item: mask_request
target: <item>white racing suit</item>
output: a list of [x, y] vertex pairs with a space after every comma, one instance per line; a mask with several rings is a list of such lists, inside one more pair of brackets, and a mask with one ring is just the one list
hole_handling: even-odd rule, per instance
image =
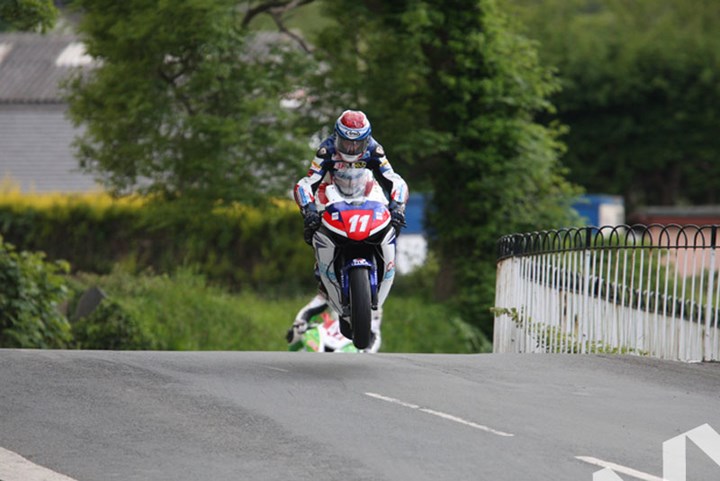
[[[321, 213], [328, 201], [324, 191], [328, 185], [332, 185], [344, 195], [351, 197], [362, 195], [380, 196], [385, 198], [392, 208], [403, 211], [408, 195], [407, 185], [400, 175], [394, 172], [380, 144], [371, 137], [365, 152], [359, 160], [350, 164], [346, 162], [335, 152], [333, 135], [320, 144], [306, 177], [297, 182], [294, 191], [295, 200], [303, 213], [310, 208], [314, 208]], [[327, 295], [321, 287], [317, 295], [297, 313], [293, 326], [302, 329], [311, 317], [328, 308]], [[378, 352], [381, 342], [382, 308], [373, 311], [371, 328], [373, 339], [366, 352]]]

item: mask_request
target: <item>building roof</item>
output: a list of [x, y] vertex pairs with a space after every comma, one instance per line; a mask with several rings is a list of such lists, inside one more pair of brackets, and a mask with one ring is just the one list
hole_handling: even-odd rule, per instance
[[41, 35], [34, 33], [2, 33], [0, 37], [0, 103], [63, 103], [59, 82], [67, 77], [75, 68], [89, 65], [93, 61], [85, 52], [84, 46], [75, 35]]
[[631, 219], [633, 223], [652, 224], [652, 223], [665, 224], [690, 224], [703, 225], [720, 224], [720, 205], [698, 205], [696, 206], [652, 206], [641, 208], [634, 212]]

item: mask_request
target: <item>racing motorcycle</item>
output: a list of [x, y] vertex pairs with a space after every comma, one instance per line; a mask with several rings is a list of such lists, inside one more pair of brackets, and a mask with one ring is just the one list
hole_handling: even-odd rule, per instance
[[288, 351], [325, 352], [340, 352], [357, 353], [358, 349], [354, 346], [352, 341], [340, 333], [339, 320], [328, 312], [324, 312], [319, 315], [313, 316], [308, 323], [307, 330], [301, 333], [294, 332], [294, 328], [289, 330], [287, 334], [288, 346]]
[[340, 316], [340, 330], [343, 335], [352, 340], [355, 348], [365, 350], [372, 341], [371, 323], [372, 311], [382, 308], [394, 281], [395, 267], [396, 232], [392, 224], [387, 198], [368, 170], [356, 168], [335, 176], [335, 183], [326, 186], [322, 194], [324, 198], [321, 227], [314, 234], [313, 241], [319, 277], [328, 295], [328, 303]]

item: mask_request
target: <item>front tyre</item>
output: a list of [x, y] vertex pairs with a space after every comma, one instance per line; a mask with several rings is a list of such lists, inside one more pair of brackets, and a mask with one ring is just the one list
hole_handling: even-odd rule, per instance
[[368, 270], [364, 268], [354, 268], [349, 271], [349, 294], [351, 319], [353, 334], [353, 343], [357, 349], [366, 349], [370, 343], [371, 331], [371, 291]]

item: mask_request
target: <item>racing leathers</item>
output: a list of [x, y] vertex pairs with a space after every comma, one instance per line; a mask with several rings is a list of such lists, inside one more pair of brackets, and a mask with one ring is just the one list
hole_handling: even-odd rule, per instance
[[[320, 214], [328, 200], [324, 195], [325, 188], [331, 184], [344, 195], [351, 197], [369, 193], [371, 189], [381, 189], [388, 201], [392, 224], [398, 232], [405, 224], [404, 208], [408, 197], [407, 185], [403, 178], [394, 171], [385, 155], [383, 147], [371, 137], [363, 155], [355, 162], [345, 162], [335, 148], [335, 139], [334, 134], [322, 142], [317, 151], [306, 176], [297, 182], [293, 194], [305, 220], [305, 241], [311, 245], [314, 233], [320, 226]], [[327, 306], [327, 294], [321, 285], [318, 295], [299, 311], [294, 324], [294, 328], [303, 328], [311, 314]], [[380, 309], [373, 311], [371, 327], [373, 338], [367, 352], [377, 352], [381, 342], [380, 328], [382, 321], [382, 313]]]
[[[316, 200], [316, 195], [321, 183], [335, 184], [341, 192], [347, 195], [352, 195], [351, 190], [355, 190], [355, 175], [361, 166], [371, 171], [375, 179], [383, 190], [389, 202], [389, 208], [393, 217], [393, 223], [398, 227], [404, 227], [404, 210], [408, 195], [408, 189], [406, 183], [399, 174], [395, 173], [385, 155], [383, 147], [371, 137], [365, 152], [359, 160], [351, 163], [346, 163], [334, 149], [334, 135], [325, 140], [318, 149], [306, 177], [302, 178], [295, 186], [294, 192], [295, 200], [306, 218], [310, 212], [317, 212], [318, 203], [322, 209], [324, 203], [322, 197]], [[316, 230], [320, 223], [318, 218], [317, 226], [313, 225]], [[352, 164], [353, 168], [347, 169], [348, 164]]]

